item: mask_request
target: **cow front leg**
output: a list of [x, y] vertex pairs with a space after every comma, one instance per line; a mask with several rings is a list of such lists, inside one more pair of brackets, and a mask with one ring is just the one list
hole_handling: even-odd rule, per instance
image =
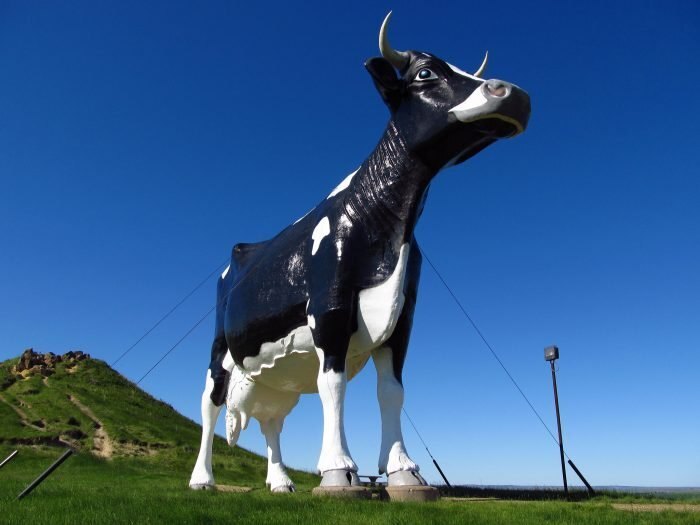
[[266, 483], [272, 492], [279, 493], [284, 493], [295, 492], [295, 486], [293, 482], [289, 477], [282, 459], [280, 444], [280, 436], [283, 424], [283, 418], [281, 419], [271, 419], [260, 423], [261, 430], [265, 437], [267, 445], [268, 465]]
[[323, 429], [322, 449], [317, 467], [319, 472], [323, 477], [321, 486], [347, 486], [360, 484], [356, 474], [358, 468], [349, 451], [344, 430], [344, 405], [347, 381], [347, 376], [345, 364], [350, 336], [352, 308], [315, 312], [313, 302], [308, 310], [309, 320], [319, 362], [319, 369], [317, 377], [317, 386], [322, 405], [324, 422]]
[[401, 425], [401, 414], [404, 398], [404, 390], [395, 373], [393, 350], [385, 346], [372, 352], [372, 356], [377, 372], [377, 393], [380, 409], [382, 424], [382, 438], [378, 466], [380, 474], [387, 473], [389, 485], [426, 485], [425, 481], [418, 473], [419, 467], [408, 455], [403, 439]]
[[339, 371], [332, 368], [325, 369], [324, 364], [327, 357], [322, 349], [317, 349], [320, 364], [317, 379], [317, 385], [323, 409], [324, 428], [323, 432], [322, 449], [317, 467], [320, 474], [324, 475], [324, 481], [321, 485], [351, 485], [356, 477], [357, 467], [350, 454], [347, 443], [344, 428], [344, 403], [347, 381], [347, 375], [344, 368]]

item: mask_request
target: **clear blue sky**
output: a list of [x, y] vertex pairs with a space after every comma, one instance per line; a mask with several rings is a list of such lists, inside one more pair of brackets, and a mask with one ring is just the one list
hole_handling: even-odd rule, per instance
[[[469, 70], [477, 69], [486, 48], [492, 56], [487, 76], [512, 81], [530, 92], [534, 112], [526, 134], [500, 143], [437, 177], [417, 233], [420, 242], [550, 427], [555, 429], [550, 376], [542, 348], [555, 342], [561, 349], [559, 380], [566, 451], [594, 484], [700, 486], [700, 197], [699, 164], [700, 6], [687, 2], [421, 2], [394, 4], [355, 2], [341, 9], [328, 3], [138, 2], [0, 2], [0, 360], [18, 355], [26, 346], [57, 353], [79, 348], [110, 363], [226, 256], [234, 243], [267, 239], [311, 208], [367, 156], [383, 130], [388, 115], [362, 64], [377, 53], [377, 33], [384, 14], [394, 8], [391, 42], [397, 47], [426, 50]], [[407, 409], [453, 483], [556, 484], [560, 482], [557, 448], [425, 264], [405, 377]], [[196, 421], [214, 324], [211, 316], [141, 384], [145, 389]], [[350, 447], [363, 473], [375, 472], [380, 437], [372, 365], [348, 386], [347, 426]], [[213, 280], [116, 367], [131, 380], [137, 379], [215, 303]], [[321, 416], [318, 396], [305, 396], [287, 420], [282, 444], [288, 465], [314, 468], [321, 444]], [[407, 446], [429, 480], [440, 479], [412, 429], [405, 423]], [[264, 452], [264, 440], [254, 422], [241, 439], [242, 446]]]

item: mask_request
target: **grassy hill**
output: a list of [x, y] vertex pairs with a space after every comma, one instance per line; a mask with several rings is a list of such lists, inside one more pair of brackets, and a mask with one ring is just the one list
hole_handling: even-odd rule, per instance
[[[15, 448], [25, 449], [23, 456], [50, 453], [52, 448], [69, 446], [86, 455], [105, 460], [110, 463], [146, 465], [164, 467], [186, 484], [198, 450], [201, 433], [200, 426], [177, 412], [169, 405], [152, 397], [100, 360], [73, 353], [62, 356], [25, 354], [21, 360], [13, 359], [0, 363], [0, 445], [3, 451]], [[216, 437], [214, 445], [214, 465], [218, 482], [255, 487], [265, 485], [266, 459], [238, 447], [231, 449], [222, 438]], [[298, 483], [316, 485], [318, 477], [305, 472], [293, 472], [293, 477]]]
[[[266, 459], [238, 447], [230, 449], [222, 438], [215, 439], [214, 466], [218, 484], [252, 486], [252, 493], [192, 491], [186, 487], [200, 440], [200, 427], [134, 385], [101, 361], [74, 354], [58, 358], [54, 357], [27, 359], [17, 370], [18, 358], [0, 363], [0, 460], [17, 448], [21, 453], [0, 471], [0, 524], [72, 524], [159, 523], [344, 524], [411, 524], [415, 523], [474, 524], [609, 523], [698, 524], [698, 505], [680, 512], [661, 508], [656, 500], [632, 500], [653, 507], [656, 512], [614, 508], [618, 503], [605, 497], [578, 503], [559, 501], [509, 501], [485, 497], [447, 499], [431, 504], [339, 500], [313, 497], [310, 493], [320, 478], [307, 472], [290, 471], [297, 486], [297, 494], [270, 494], [264, 487]], [[16, 495], [57, 457], [67, 445], [78, 451], [27, 498], [15, 502]]]

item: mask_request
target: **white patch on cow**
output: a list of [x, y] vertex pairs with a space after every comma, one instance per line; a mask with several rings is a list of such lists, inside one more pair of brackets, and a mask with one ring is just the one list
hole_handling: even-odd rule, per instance
[[454, 113], [458, 120], [465, 122], [469, 122], [475, 114], [471, 111], [486, 104], [488, 100], [485, 96], [481, 87], [479, 87], [472, 92], [465, 100], [456, 106], [449, 110], [450, 113]]
[[308, 315], [307, 318], [308, 325], [312, 330], [315, 329], [316, 323], [315, 324], [315, 319], [313, 315]]
[[[306, 325], [294, 329], [286, 336], [274, 342], [266, 342], [261, 345], [258, 355], [244, 358], [243, 365], [244, 372], [257, 383], [262, 383], [278, 390], [301, 393], [310, 393], [317, 392], [316, 380], [318, 365], [310, 324], [316, 325], [318, 321], [314, 318]], [[370, 356], [368, 347], [365, 352], [349, 356], [346, 362], [347, 378], [351, 379], [364, 368]]]
[[230, 264], [229, 264], [221, 275], [221, 278], [224, 279], [228, 273], [230, 269]]
[[227, 351], [224, 358], [222, 363], [222, 367], [229, 372], [231, 372], [235, 364], [231, 354], [228, 350]]
[[312, 255], [315, 255], [319, 247], [321, 242], [324, 238], [330, 234], [330, 223], [328, 217], [323, 217], [316, 226], [312, 234], [313, 245], [312, 248]]
[[[245, 357], [243, 361], [243, 367], [246, 373], [257, 381], [258, 379], [281, 390], [301, 392], [315, 391], [315, 373], [310, 373], [304, 362], [314, 356], [315, 348], [310, 326], [304, 325], [293, 330], [287, 335], [275, 341], [262, 343], [257, 355]], [[289, 359], [293, 354], [295, 359]]]
[[350, 184], [351, 181], [354, 176], [359, 170], [359, 168], [345, 178], [328, 196], [327, 199], [329, 199], [334, 196], [346, 189]]
[[475, 80], [483, 82], [483, 79], [475, 76], [466, 72], [455, 66], [451, 64], [447, 63], [451, 70], [456, 73], [465, 77]]
[[350, 342], [350, 353], [356, 353], [369, 350], [379, 345], [388, 339], [393, 332], [403, 307], [405, 299], [403, 291], [410, 248], [410, 244], [406, 243], [401, 246], [398, 261], [391, 275], [383, 282], [375, 286], [360, 291], [358, 301], [358, 330], [352, 336]]
[[302, 220], [311, 213], [312, 210], [313, 212], [313, 208], [310, 210], [305, 214], [294, 222], [293, 224], [296, 224]]

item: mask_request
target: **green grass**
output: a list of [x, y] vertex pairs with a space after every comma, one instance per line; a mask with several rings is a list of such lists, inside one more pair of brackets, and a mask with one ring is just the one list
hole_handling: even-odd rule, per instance
[[[379, 501], [344, 501], [313, 497], [309, 492], [316, 483], [301, 479], [298, 493], [290, 495], [273, 495], [265, 490], [257, 473], [252, 473], [254, 491], [245, 494], [189, 491], [186, 486], [193, 458], [165, 465], [143, 457], [102, 460], [86, 453], [74, 455], [30, 495], [20, 501], [15, 501], [16, 495], [61, 452], [53, 447], [23, 448], [16, 459], [0, 471], [0, 522], [9, 524], [44, 523], [59, 524], [88, 523], [92, 524], [137, 523], [233, 523], [374, 524], [454, 523], [465, 524], [578, 524], [696, 524], [700, 522], [700, 514], [687, 512], [635, 513], [613, 509], [608, 501], [591, 501], [572, 503], [560, 501], [441, 501], [437, 503], [391, 503]], [[221, 481], [240, 483], [240, 479], [227, 481], [227, 474], [219, 469]], [[0, 453], [4, 458], [12, 449], [2, 445]]]
[[[447, 493], [451, 496], [470, 498], [491, 498], [513, 500], [540, 501], [565, 500], [565, 494], [561, 488], [513, 488], [458, 486], [448, 490], [446, 486], [440, 486], [441, 493]], [[700, 505], [700, 492], [671, 492], [659, 493], [627, 492], [616, 490], [608, 490], [596, 489], [595, 502], [626, 503], [679, 503]], [[570, 487], [569, 496], [569, 501], [584, 502], [590, 499], [584, 487]]]
[[[588, 501], [449, 501], [421, 504], [333, 500], [313, 497], [310, 490], [319, 484], [319, 477], [304, 471], [289, 471], [299, 490], [295, 495], [271, 495], [265, 488], [266, 459], [238, 447], [230, 449], [220, 437], [214, 443], [214, 470], [219, 484], [253, 487], [251, 493], [195, 492], [186, 487], [196, 457], [201, 427], [143, 391], [98, 360], [81, 361], [72, 374], [62, 362], [47, 380], [38, 375], [18, 379], [10, 370], [15, 360], [0, 363], [0, 416], [0, 460], [17, 448], [21, 453], [0, 471], [0, 524], [24, 524], [213, 523], [394, 524], [434, 523], [485, 524], [633, 524], [699, 524], [700, 514], [688, 512], [634, 513], [615, 509], [610, 505], [618, 501], [658, 502], [670, 499], [610, 494]], [[69, 396], [75, 396], [94, 413], [115, 445], [115, 456], [107, 460], [92, 455], [96, 424], [70, 401]], [[16, 501], [16, 496], [63, 452], [64, 442], [79, 450], [24, 500]], [[493, 496], [482, 491], [471, 496]]]

